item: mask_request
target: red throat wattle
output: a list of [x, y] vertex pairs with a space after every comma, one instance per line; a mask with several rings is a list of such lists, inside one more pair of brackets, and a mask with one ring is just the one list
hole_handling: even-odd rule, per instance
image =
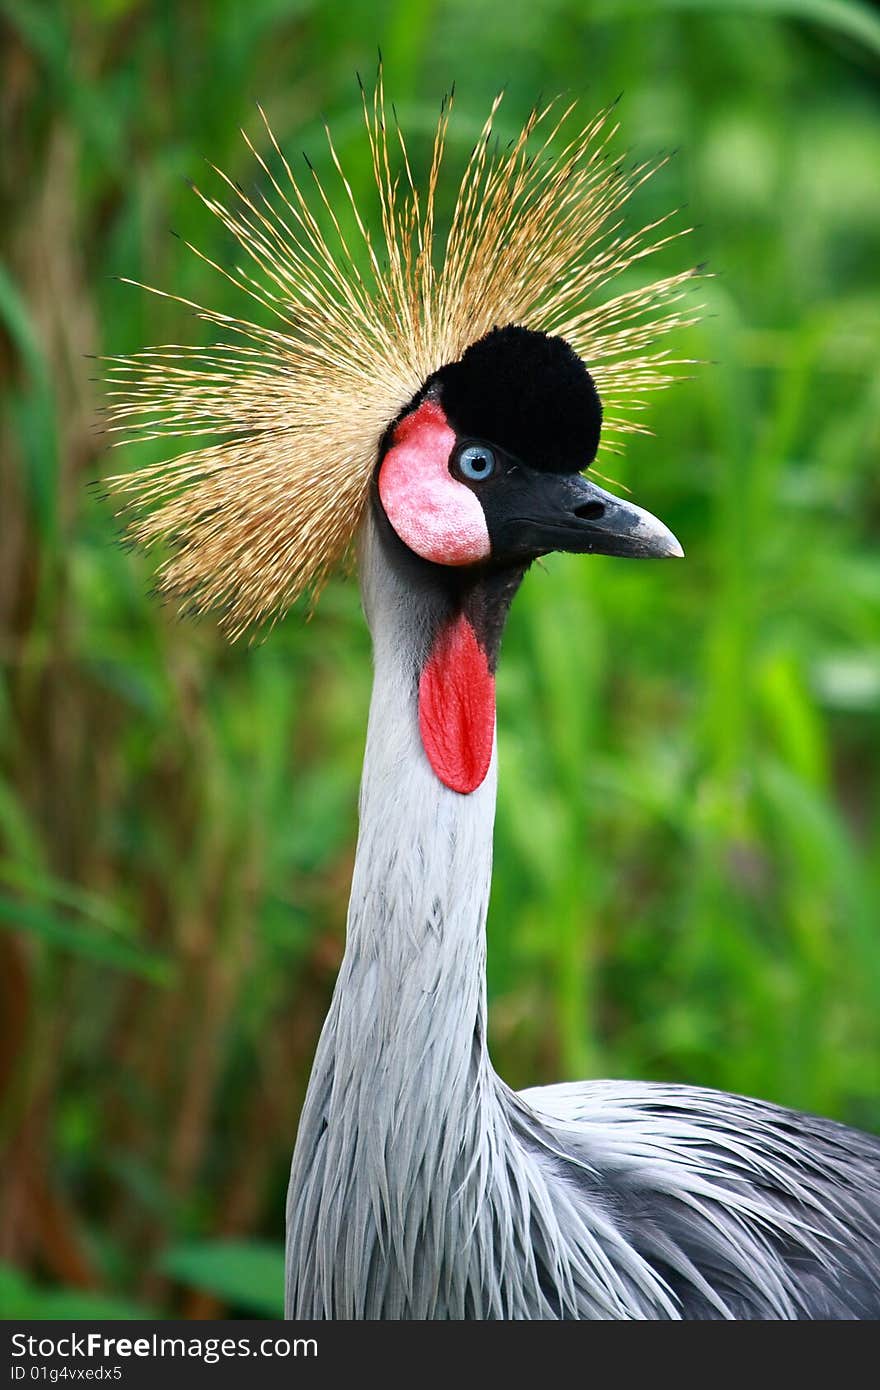
[[483, 783], [491, 761], [495, 722], [495, 679], [490, 671], [486, 654], [478, 642], [473, 627], [462, 614], [441, 628], [422, 672], [419, 685], [419, 727], [424, 750], [437, 777], [451, 790], [464, 794], [472, 792]]

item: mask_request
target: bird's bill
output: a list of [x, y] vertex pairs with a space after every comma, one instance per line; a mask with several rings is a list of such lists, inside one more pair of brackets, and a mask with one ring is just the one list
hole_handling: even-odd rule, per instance
[[659, 519], [640, 507], [606, 491], [582, 475], [538, 473], [528, 470], [532, 477], [521, 477], [514, 508], [492, 530], [493, 553], [527, 552], [534, 555], [557, 551], [638, 558], [660, 558], [683, 557], [683, 549], [676, 537]]

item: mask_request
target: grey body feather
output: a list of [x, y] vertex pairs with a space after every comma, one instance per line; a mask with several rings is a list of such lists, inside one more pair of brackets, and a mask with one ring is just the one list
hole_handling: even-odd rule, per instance
[[493, 1071], [486, 1046], [485, 923], [490, 884], [497, 767], [469, 797], [445, 789], [430, 770], [418, 737], [415, 692], [432, 618], [432, 594], [415, 592], [389, 568], [369, 520], [362, 541], [362, 585], [374, 646], [375, 674], [361, 794], [359, 837], [343, 964], [317, 1051], [293, 1156], [287, 1213], [287, 1315], [294, 1318], [667, 1319], [692, 1318], [880, 1318], [880, 1141], [843, 1126], [738, 1096], [682, 1086], [605, 1081], [511, 1092]]

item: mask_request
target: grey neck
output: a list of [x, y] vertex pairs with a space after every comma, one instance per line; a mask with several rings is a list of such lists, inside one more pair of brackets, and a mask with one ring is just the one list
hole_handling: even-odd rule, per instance
[[[422, 748], [418, 726], [418, 676], [443, 610], [443, 597], [411, 583], [391, 565], [372, 519], [362, 536], [361, 579], [364, 606], [373, 640], [375, 670], [360, 798], [360, 826], [342, 966], [317, 1053], [294, 1156], [289, 1207], [289, 1239], [297, 1242], [298, 1255], [313, 1247], [323, 1250], [326, 1268], [304, 1270], [292, 1297], [298, 1316], [371, 1316], [352, 1300], [367, 1297], [369, 1282], [345, 1277], [347, 1261], [368, 1259], [366, 1250], [348, 1250], [352, 1231], [372, 1230], [380, 1243], [383, 1231], [418, 1230], [439, 1190], [450, 1191], [466, 1177], [470, 1133], [476, 1143], [485, 1125], [481, 1109], [495, 1082], [486, 1051], [485, 928], [491, 873], [496, 787], [496, 756], [482, 785], [468, 796], [451, 791], [436, 778]], [[374, 1290], [387, 1316], [388, 1291]], [[401, 1249], [396, 1256], [407, 1266], [413, 1255]]]
[[[482, 1049], [485, 1032], [485, 925], [492, 865], [492, 842], [497, 778], [494, 752], [488, 776], [476, 792], [463, 796], [446, 788], [431, 769], [420, 741], [417, 706], [418, 678], [427, 648], [443, 614], [431, 592], [415, 593], [388, 564], [371, 524], [364, 539], [362, 566], [364, 604], [373, 639], [375, 669], [360, 799], [360, 828], [348, 918], [346, 951], [337, 992], [345, 992], [346, 1007], [357, 993], [367, 1006], [366, 1034], [357, 1040], [356, 1065], [364, 1078], [364, 1048], [375, 1049], [384, 1077], [400, 1060], [400, 1090], [420, 1092], [433, 1067], [444, 1067], [445, 1080], [470, 1058], [475, 1034]], [[423, 1053], [427, 1074], [412, 1065]]]

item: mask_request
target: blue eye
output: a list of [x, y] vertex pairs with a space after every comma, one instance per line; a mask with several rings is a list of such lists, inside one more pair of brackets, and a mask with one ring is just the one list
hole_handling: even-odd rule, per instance
[[485, 444], [470, 444], [462, 448], [458, 454], [456, 461], [458, 470], [463, 477], [472, 481], [483, 481], [492, 475], [496, 466], [496, 459], [493, 450]]

